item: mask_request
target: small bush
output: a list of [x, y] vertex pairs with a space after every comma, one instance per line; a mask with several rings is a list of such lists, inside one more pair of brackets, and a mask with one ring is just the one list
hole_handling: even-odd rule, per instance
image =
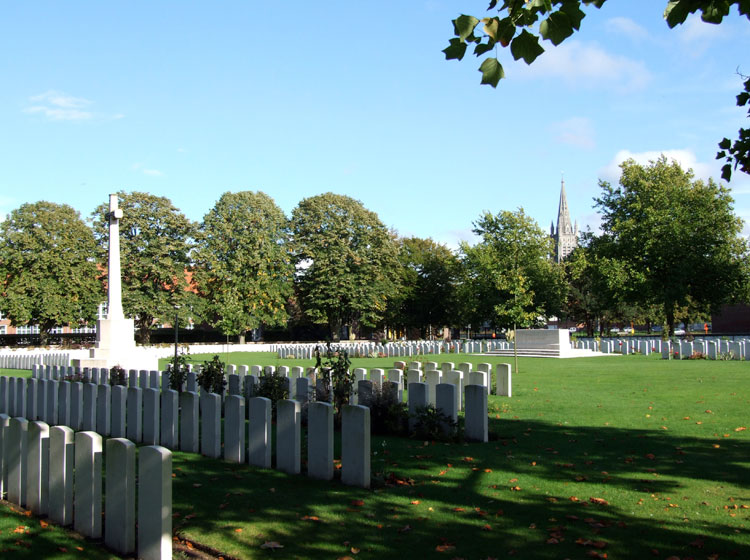
[[109, 384], [113, 386], [117, 385], [126, 386], [127, 384], [127, 375], [125, 369], [118, 365], [115, 365], [110, 369], [109, 374]]
[[697, 351], [694, 351], [691, 355], [686, 358], [686, 359], [691, 360], [696, 360], [707, 359], [707, 356], [701, 352]]
[[275, 421], [278, 400], [289, 399], [289, 394], [287, 382], [287, 378], [283, 376], [273, 373], [273, 374], [260, 376], [255, 396], [268, 398], [272, 404], [272, 417]]
[[[417, 408], [416, 412], [413, 416], [415, 421], [414, 426], [413, 438], [434, 441], [456, 441], [456, 436], [458, 423], [454, 421], [448, 416], [431, 404], [426, 406]], [[446, 434], [444, 430], [445, 425], [450, 426], [450, 434]]]
[[389, 391], [383, 391], [381, 387], [377, 385], [373, 385], [372, 398], [369, 405], [370, 411], [371, 430], [373, 434], [382, 435], [406, 435], [408, 431], [408, 409], [407, 404], [399, 401], [398, 396]]
[[222, 394], [227, 381], [224, 376], [225, 367], [225, 363], [221, 361], [218, 355], [215, 355], [212, 360], [204, 362], [202, 366], [201, 371], [197, 376], [197, 383], [205, 390], [211, 393]]
[[182, 393], [182, 388], [187, 378], [188, 370], [189, 354], [185, 353], [176, 355], [176, 366], [175, 363], [175, 357], [172, 357], [168, 365], [169, 369], [170, 387]]
[[318, 377], [325, 381], [325, 386], [333, 388], [333, 402], [336, 420], [340, 421], [342, 407], [350, 402], [351, 397], [354, 393], [354, 374], [349, 371], [350, 363], [347, 350], [339, 350], [333, 347], [328, 342], [325, 354], [321, 354], [316, 348], [316, 369]]

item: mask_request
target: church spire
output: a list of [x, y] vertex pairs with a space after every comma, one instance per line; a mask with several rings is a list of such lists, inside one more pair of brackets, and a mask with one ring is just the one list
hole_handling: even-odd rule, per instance
[[569, 234], [573, 234], [573, 229], [570, 217], [566, 196], [564, 178], [561, 181], [561, 186], [557, 224], [557, 231], [558, 235]]
[[557, 230], [552, 236], [555, 242], [555, 261], [560, 262], [578, 245], [578, 229], [577, 222], [574, 228], [571, 220], [566, 197], [565, 189], [564, 176], [561, 180], [561, 185], [557, 224]]

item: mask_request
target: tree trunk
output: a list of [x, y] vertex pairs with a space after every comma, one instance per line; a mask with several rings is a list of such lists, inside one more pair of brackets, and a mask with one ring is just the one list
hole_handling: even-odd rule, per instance
[[237, 335], [237, 343], [240, 344], [245, 344], [246, 342], [246, 331], [243, 331], [243, 332]]
[[670, 337], [674, 336], [674, 323], [675, 319], [674, 314], [674, 306], [669, 304], [665, 304], [665, 314], [668, 330], [668, 336]]

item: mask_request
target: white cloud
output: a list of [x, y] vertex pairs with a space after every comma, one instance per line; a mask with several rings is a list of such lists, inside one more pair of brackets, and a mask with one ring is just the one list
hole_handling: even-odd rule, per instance
[[706, 43], [719, 39], [730, 38], [732, 34], [730, 27], [725, 24], [719, 25], [704, 22], [696, 13], [687, 18], [685, 22], [678, 29], [679, 37], [682, 42], [688, 44], [693, 48], [702, 51], [709, 45]]
[[545, 45], [546, 51], [530, 67], [524, 64], [518, 65], [519, 75], [534, 78], [560, 77], [571, 85], [593, 88], [611, 89], [620, 92], [629, 92], [644, 89], [651, 77], [644, 63], [623, 56], [610, 53], [595, 43], [585, 43], [573, 40], [556, 47]]
[[605, 21], [605, 28], [608, 32], [621, 34], [626, 36], [635, 41], [639, 41], [648, 38], [648, 33], [646, 29], [635, 22], [632, 19], [624, 17], [615, 17]]
[[655, 151], [633, 152], [626, 150], [622, 150], [618, 151], [614, 158], [604, 167], [599, 170], [599, 176], [604, 180], [611, 182], [618, 182], [621, 174], [620, 164], [627, 159], [634, 159], [638, 164], [645, 165], [652, 161], [656, 161], [662, 154], [666, 157], [668, 161], [676, 160], [683, 169], [692, 169], [696, 178], [706, 180], [710, 177], [717, 175], [713, 172], [715, 166], [707, 163], [699, 162], [694, 152], [684, 149], [673, 149], [671, 150]]
[[557, 142], [589, 150], [595, 148], [595, 131], [591, 120], [584, 117], [573, 117], [566, 120], [554, 123], [549, 127]]
[[87, 120], [92, 118], [94, 114], [84, 109], [92, 103], [88, 99], [74, 97], [54, 90], [51, 90], [44, 93], [34, 96], [29, 99], [31, 105], [25, 108], [24, 112], [32, 114], [40, 114], [51, 120]]
[[155, 177], [161, 177], [165, 175], [162, 171], [155, 169], [145, 168], [143, 164], [139, 162], [137, 162], [132, 165], [132, 169], [136, 171], [140, 171], [144, 175]]
[[92, 113], [88, 108], [93, 103], [87, 99], [73, 96], [54, 90], [50, 90], [41, 94], [30, 97], [28, 106], [23, 109], [24, 113], [41, 115], [52, 121], [79, 121], [90, 120], [95, 118], [117, 120], [125, 118], [125, 114], [119, 113], [109, 115]]

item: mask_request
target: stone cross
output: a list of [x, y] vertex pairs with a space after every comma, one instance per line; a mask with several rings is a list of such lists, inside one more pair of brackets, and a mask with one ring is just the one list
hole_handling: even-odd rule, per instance
[[122, 305], [121, 286], [120, 250], [119, 233], [119, 221], [123, 216], [123, 211], [118, 206], [118, 198], [116, 194], [110, 194], [109, 209], [108, 217], [109, 221], [108, 275], [108, 319], [123, 319], [124, 315]]

